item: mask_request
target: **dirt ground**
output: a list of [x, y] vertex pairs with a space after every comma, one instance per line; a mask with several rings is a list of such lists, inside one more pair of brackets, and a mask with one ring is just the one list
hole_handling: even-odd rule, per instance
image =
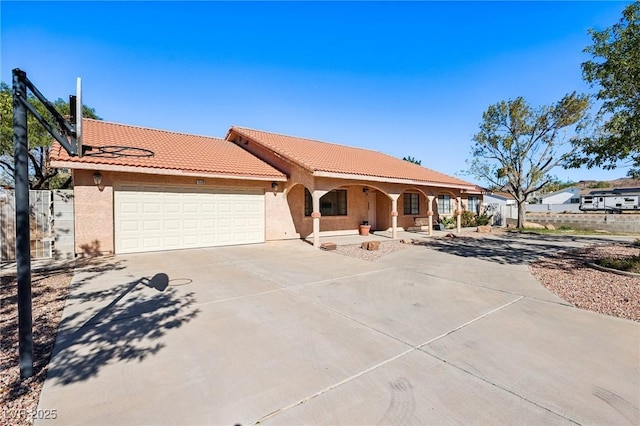
[[32, 275], [32, 306], [34, 365], [34, 374], [30, 379], [20, 380], [18, 353], [18, 334], [17, 283], [15, 276], [0, 276], [0, 381], [1, 385], [0, 396], [0, 425], [32, 425], [32, 416], [37, 408], [39, 397], [47, 372], [48, 363], [52, 352], [58, 327], [72, 277], [72, 270], [58, 270]]

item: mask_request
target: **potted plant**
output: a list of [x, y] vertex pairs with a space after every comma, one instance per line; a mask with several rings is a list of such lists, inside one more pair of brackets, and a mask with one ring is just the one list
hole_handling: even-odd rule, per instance
[[450, 229], [455, 228], [456, 222], [456, 218], [452, 216], [453, 217], [445, 217], [441, 216], [439, 219], [439, 223], [438, 223], [440, 231], [441, 230]]
[[369, 235], [370, 230], [371, 226], [368, 223], [368, 221], [362, 221], [362, 222], [359, 227], [359, 235], [365, 236]]

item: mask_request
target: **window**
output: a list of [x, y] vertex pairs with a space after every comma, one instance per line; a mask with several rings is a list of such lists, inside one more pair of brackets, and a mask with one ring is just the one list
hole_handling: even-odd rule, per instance
[[476, 196], [469, 196], [468, 199], [468, 211], [472, 213], [478, 214], [479, 212], [479, 198]]
[[[320, 212], [322, 216], [347, 216], [347, 190], [332, 190], [320, 198]], [[312, 196], [310, 192], [305, 188], [305, 216], [311, 216], [313, 209]]]
[[438, 198], [438, 214], [447, 214], [451, 213], [451, 197], [448, 195], [439, 195]]
[[403, 199], [404, 203], [404, 215], [415, 215], [419, 214], [419, 194], [415, 193], [404, 193]]
[[576, 204], [580, 203], [580, 198], [576, 197], [574, 197], [570, 199], [570, 203], [572, 204]]
[[312, 196], [309, 191], [305, 187], [305, 216], [310, 216], [313, 211]]

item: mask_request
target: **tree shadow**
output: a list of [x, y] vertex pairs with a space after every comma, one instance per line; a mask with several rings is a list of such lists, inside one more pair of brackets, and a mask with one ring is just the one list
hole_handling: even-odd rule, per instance
[[[151, 277], [144, 277], [103, 290], [87, 291], [72, 290], [67, 302], [76, 308], [76, 312], [65, 316], [59, 327], [51, 365], [47, 377], [57, 383], [67, 384], [88, 379], [96, 375], [102, 367], [110, 363], [125, 361], [142, 360], [151, 355], [158, 353], [165, 345], [160, 339], [170, 330], [180, 327], [198, 315], [199, 311], [190, 306], [195, 302], [195, 294], [180, 292], [169, 286], [169, 277], [162, 272]], [[86, 321], [81, 318], [86, 315], [87, 309], [77, 309], [84, 304], [90, 303], [89, 308], [102, 302], [103, 306]]]
[[83, 257], [95, 257], [103, 255], [102, 254], [99, 240], [95, 240], [90, 243], [80, 245], [80, 251], [79, 255]]
[[419, 242], [414, 244], [419, 245], [442, 252], [462, 257], [471, 257], [495, 263], [513, 265], [527, 265], [546, 257], [577, 248], [577, 243], [581, 246], [606, 243], [611, 243], [610, 240], [600, 238], [531, 234], [507, 234], [489, 238], [480, 238], [460, 236], [456, 236], [449, 238], [436, 238]]

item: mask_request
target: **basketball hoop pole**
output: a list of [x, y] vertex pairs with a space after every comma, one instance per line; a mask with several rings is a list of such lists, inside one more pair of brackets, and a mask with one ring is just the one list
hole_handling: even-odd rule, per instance
[[26, 84], [26, 72], [15, 69], [13, 73], [13, 94], [14, 162], [16, 233], [16, 263], [17, 269], [19, 362], [21, 377], [26, 378], [31, 377], [33, 373], [32, 304], [31, 281], [30, 242], [29, 206], [28, 150], [27, 125], [27, 109], [24, 103], [27, 99]]
[[[13, 72], [13, 122], [15, 201], [16, 229], [16, 252], [18, 311], [18, 344], [20, 373], [22, 378], [30, 378], [33, 374], [32, 298], [31, 284], [29, 182], [27, 113], [30, 112], [72, 157], [78, 155], [78, 140], [81, 136], [78, 124], [70, 124], [37, 89], [27, 77], [25, 72], [16, 68]], [[31, 91], [42, 103], [52, 115], [55, 125], [50, 124], [28, 101], [27, 88]], [[78, 116], [82, 112], [75, 111]]]

